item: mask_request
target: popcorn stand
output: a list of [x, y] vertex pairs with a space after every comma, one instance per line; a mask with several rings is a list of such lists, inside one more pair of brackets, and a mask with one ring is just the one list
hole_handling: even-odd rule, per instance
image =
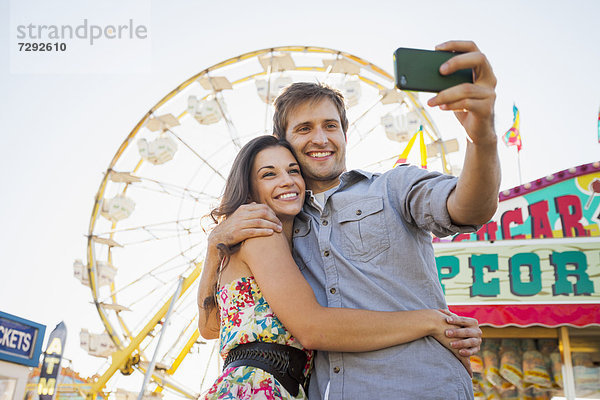
[[434, 239], [434, 244], [439, 277], [451, 310], [461, 315], [477, 318], [483, 330], [483, 341], [480, 353], [471, 359], [475, 375], [473, 380], [476, 399], [528, 399], [575, 398], [600, 399], [600, 161], [559, 172], [501, 193], [498, 213], [476, 233], [456, 235], [450, 239]]

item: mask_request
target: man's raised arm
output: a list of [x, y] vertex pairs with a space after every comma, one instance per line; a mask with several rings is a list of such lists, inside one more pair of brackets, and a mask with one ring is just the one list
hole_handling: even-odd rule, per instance
[[461, 52], [465, 53], [453, 57], [440, 67], [440, 74], [445, 75], [461, 69], [472, 68], [474, 72], [474, 84], [466, 83], [446, 89], [428, 101], [429, 106], [438, 106], [444, 110], [453, 110], [457, 118], [466, 131], [469, 138], [463, 168], [456, 187], [447, 200], [447, 206], [450, 217], [455, 224], [462, 225], [484, 224], [491, 218], [497, 209], [498, 195], [501, 177], [500, 165], [497, 150], [497, 138], [494, 126], [494, 111], [496, 78], [487, 59], [473, 42], [451, 41], [437, 46], [436, 50]]

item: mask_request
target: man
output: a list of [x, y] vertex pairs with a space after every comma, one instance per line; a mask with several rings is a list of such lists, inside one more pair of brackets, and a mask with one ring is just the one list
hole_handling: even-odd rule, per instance
[[[474, 83], [449, 88], [428, 101], [428, 105], [453, 110], [469, 136], [463, 170], [459, 179], [407, 166], [400, 166], [382, 175], [358, 171], [346, 171], [345, 161], [347, 121], [341, 94], [320, 85], [303, 83], [292, 84], [275, 101], [274, 134], [290, 142], [300, 163], [309, 193], [303, 212], [297, 217], [294, 232], [294, 257], [321, 305], [388, 311], [446, 307], [435, 264], [430, 232], [443, 236], [457, 232], [473, 232], [478, 224], [486, 223], [496, 210], [500, 176], [493, 119], [496, 79], [486, 58], [472, 42], [446, 42], [435, 49], [466, 53], [452, 58], [439, 69], [443, 75], [460, 69], [474, 68]], [[309, 392], [310, 398], [339, 398], [464, 399], [473, 397], [470, 376], [454, 356], [430, 336], [403, 345], [366, 353], [346, 353], [318, 352]], [[267, 235], [280, 230], [278, 221], [267, 207], [255, 204], [242, 207], [210, 234], [206, 263], [215, 263], [217, 243], [234, 244], [254, 236]], [[447, 334], [457, 337], [461, 355], [467, 357], [479, 350], [481, 332], [477, 326], [465, 326]]]

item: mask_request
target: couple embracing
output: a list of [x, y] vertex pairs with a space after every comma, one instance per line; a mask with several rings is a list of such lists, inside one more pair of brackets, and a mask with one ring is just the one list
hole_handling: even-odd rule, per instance
[[495, 78], [489, 63], [472, 42], [446, 42], [437, 49], [465, 53], [449, 59], [445, 73], [472, 67], [475, 83], [449, 88], [428, 101], [428, 105], [454, 111], [469, 136], [462, 175], [456, 178], [403, 164], [381, 175], [358, 170], [346, 171], [345, 158], [348, 123], [341, 94], [321, 84], [293, 83], [275, 100], [274, 135], [255, 138], [244, 146], [234, 161], [220, 205], [210, 213], [218, 224], [211, 233], [198, 293], [200, 333], [206, 338], [219, 338], [224, 370], [204, 398], [211, 399], [466, 399], [473, 398], [469, 357], [480, 349], [481, 333], [477, 321], [449, 313], [437, 275], [430, 232], [442, 237], [457, 232], [473, 232], [496, 212], [500, 174], [493, 120]]

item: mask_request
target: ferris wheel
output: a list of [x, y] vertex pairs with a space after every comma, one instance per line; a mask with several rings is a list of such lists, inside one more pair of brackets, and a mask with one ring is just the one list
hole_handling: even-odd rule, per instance
[[352, 54], [320, 47], [292, 46], [253, 51], [224, 61], [206, 69], [180, 84], [145, 114], [116, 151], [99, 186], [89, 224], [86, 263], [75, 261], [75, 276], [91, 289], [92, 298], [104, 327], [104, 332], [81, 331], [81, 344], [93, 355], [107, 358], [107, 366], [92, 388], [92, 393], [102, 391], [115, 373], [140, 375], [147, 370], [154, 353], [158, 356], [149, 387], [156, 395], [164, 390], [184, 398], [197, 398], [218, 374], [218, 351], [216, 342], [204, 343], [198, 335], [195, 281], [200, 273], [207, 234], [203, 218], [218, 202], [233, 159], [243, 144], [258, 135], [272, 133], [272, 102], [282, 88], [297, 81], [323, 82], [342, 91], [347, 102], [349, 125], [347, 167], [381, 171], [390, 169], [413, 135], [422, 127], [431, 167], [449, 173], [453, 172], [447, 154], [457, 150], [455, 141], [443, 141], [433, 121], [414, 93], [394, 89], [393, 77], [382, 69]]

